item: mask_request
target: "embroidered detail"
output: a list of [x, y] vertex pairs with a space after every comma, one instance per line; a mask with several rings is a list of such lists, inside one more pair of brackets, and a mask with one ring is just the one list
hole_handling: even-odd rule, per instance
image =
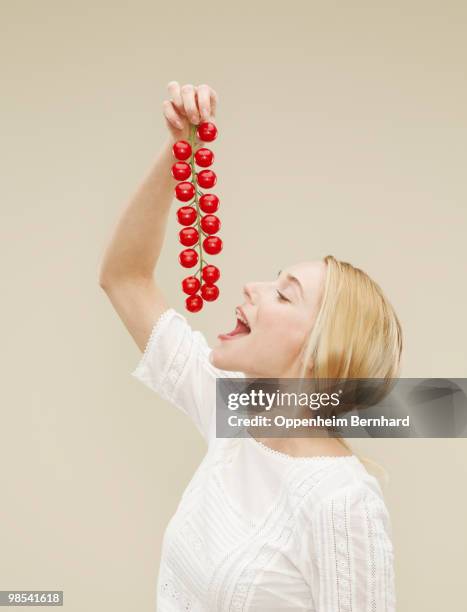
[[194, 551], [196, 551], [197, 555], [204, 555], [204, 550], [203, 543], [201, 539], [197, 534], [190, 523], [188, 522], [182, 527], [181, 531], [182, 535], [186, 538], [186, 540], [190, 545]]
[[371, 612], [376, 612], [376, 578], [375, 555], [372, 526], [370, 519], [369, 509], [365, 498], [364, 502], [365, 515], [367, 524], [368, 534], [369, 551], [370, 563], [370, 573], [371, 585], [369, 590], [371, 594]]
[[192, 609], [192, 603], [185, 593], [179, 588], [174, 580], [170, 577], [166, 577], [166, 578], [162, 580], [160, 588], [160, 595], [165, 598], [173, 601], [177, 601], [180, 610], [189, 611]]
[[185, 328], [179, 346], [175, 348], [175, 354], [173, 358], [168, 360], [167, 369], [167, 375], [162, 377], [160, 385], [161, 391], [169, 401], [174, 401], [173, 396], [176, 388], [185, 368], [191, 353], [194, 340], [192, 334], [188, 328]]
[[[336, 575], [336, 585], [338, 612], [351, 612], [352, 608], [351, 599], [351, 582], [350, 567], [349, 544], [349, 537], [347, 525], [347, 513], [346, 502], [347, 498], [345, 497], [343, 502], [331, 501], [331, 518]], [[342, 516], [342, 519], [337, 519], [336, 516]]]

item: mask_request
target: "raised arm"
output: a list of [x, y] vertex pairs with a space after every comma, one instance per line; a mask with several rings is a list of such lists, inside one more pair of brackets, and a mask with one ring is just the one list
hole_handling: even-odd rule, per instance
[[190, 123], [196, 124], [204, 120], [215, 120], [217, 93], [207, 85], [194, 86], [189, 84], [181, 86], [174, 80], [168, 84], [170, 99], [163, 102], [163, 113], [169, 133], [148, 173], [135, 193], [120, 214], [101, 262], [99, 273], [99, 285], [105, 291], [116, 311], [138, 346], [143, 352], [155, 320], [169, 307], [166, 300], [154, 277], [154, 272], [163, 244], [169, 211], [173, 200], [174, 188], [177, 182], [171, 175], [171, 167], [174, 162], [172, 147], [177, 140], [189, 138]]

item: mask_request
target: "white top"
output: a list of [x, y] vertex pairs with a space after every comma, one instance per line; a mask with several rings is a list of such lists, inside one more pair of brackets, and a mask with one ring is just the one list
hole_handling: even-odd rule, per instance
[[208, 444], [207, 452], [186, 489], [164, 535], [157, 589], [157, 612], [228, 612], [246, 611], [251, 612], [392, 612], [396, 609], [390, 520], [378, 481], [368, 473], [356, 456], [295, 458], [273, 450], [252, 438], [220, 439], [215, 438], [215, 377], [244, 377], [243, 373], [218, 370], [209, 361], [210, 349], [202, 333], [192, 329], [183, 315], [170, 308], [156, 321], [140, 361], [132, 375], [180, 409], [192, 419]]

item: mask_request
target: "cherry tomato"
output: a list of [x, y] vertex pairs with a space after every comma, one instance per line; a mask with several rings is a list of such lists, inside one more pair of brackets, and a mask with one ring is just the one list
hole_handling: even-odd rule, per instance
[[210, 149], [206, 148], [201, 148], [196, 151], [195, 156], [195, 161], [198, 166], [203, 167], [207, 167], [213, 164], [214, 158], [214, 153]]
[[180, 230], [179, 235], [179, 240], [182, 245], [190, 247], [194, 245], [198, 242], [199, 238], [199, 234], [197, 230], [192, 227], [187, 227]]
[[198, 261], [198, 253], [194, 249], [188, 248], [180, 252], [179, 257], [179, 261], [182, 266], [188, 268], [192, 267], [196, 265]]
[[173, 153], [174, 157], [178, 160], [185, 160], [190, 157], [192, 153], [192, 149], [190, 143], [185, 140], [180, 140], [175, 142], [172, 148]]
[[211, 170], [203, 170], [196, 174], [197, 182], [203, 188], [211, 188], [216, 184], [217, 178], [216, 174]]
[[206, 213], [212, 213], [216, 212], [219, 206], [219, 198], [214, 194], [203, 194], [199, 200], [199, 205], [202, 211]]
[[221, 226], [220, 220], [217, 216], [213, 215], [206, 215], [201, 218], [201, 227], [205, 233], [210, 234], [214, 234], [218, 232]]
[[194, 185], [190, 182], [182, 182], [175, 185], [175, 190], [176, 198], [182, 202], [186, 202], [192, 199], [195, 193], [195, 189]]
[[197, 130], [197, 134], [198, 138], [202, 141], [209, 142], [213, 141], [217, 136], [217, 128], [214, 123], [210, 122], [201, 122], [198, 126]]
[[189, 295], [196, 293], [199, 289], [201, 284], [198, 278], [194, 276], [189, 276], [182, 280], [182, 288], [183, 292]]
[[203, 306], [203, 301], [202, 297], [198, 294], [194, 294], [187, 297], [185, 302], [186, 306], [186, 309], [191, 312], [197, 312], [201, 310]]
[[191, 169], [190, 165], [185, 162], [177, 162], [172, 165], [171, 171], [172, 175], [176, 180], [183, 181], [187, 179], [191, 176]]
[[177, 211], [177, 217], [178, 221], [181, 225], [188, 226], [193, 224], [197, 216], [197, 212], [195, 208], [190, 206], [182, 206]]
[[216, 266], [212, 265], [208, 265], [203, 268], [202, 273], [202, 277], [204, 281], [208, 284], [214, 284], [219, 280], [220, 276], [220, 270]]
[[209, 254], [213, 255], [217, 254], [221, 251], [223, 246], [222, 241], [218, 236], [209, 236], [204, 239], [203, 243], [203, 247], [205, 251]]
[[216, 285], [212, 284], [206, 284], [206, 283], [201, 286], [201, 294], [203, 299], [207, 301], [213, 301], [217, 299], [219, 295], [219, 289]]

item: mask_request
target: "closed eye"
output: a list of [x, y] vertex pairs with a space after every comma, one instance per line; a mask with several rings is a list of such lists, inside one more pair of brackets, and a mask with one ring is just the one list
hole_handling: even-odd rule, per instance
[[283, 295], [280, 291], [276, 290], [277, 292], [277, 294], [280, 300], [288, 302], [290, 302], [290, 300]]

